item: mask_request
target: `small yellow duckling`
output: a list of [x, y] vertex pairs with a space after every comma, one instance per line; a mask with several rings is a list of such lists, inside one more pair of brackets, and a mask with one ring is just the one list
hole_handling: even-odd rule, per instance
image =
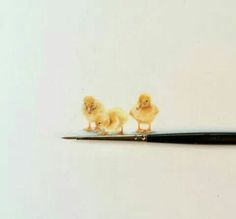
[[[140, 95], [138, 99], [137, 105], [132, 108], [130, 112], [130, 115], [136, 120], [138, 124], [138, 129], [135, 131], [139, 133], [144, 131], [146, 132], [150, 132], [151, 130], [151, 124], [159, 112], [159, 108], [152, 103], [152, 99], [150, 95], [144, 93]], [[145, 129], [141, 129], [140, 125], [143, 124], [147, 124], [149, 128]]]
[[[96, 116], [100, 113], [104, 111], [104, 107], [102, 103], [98, 100], [91, 96], [86, 96], [85, 98], [84, 96], [83, 107], [83, 113], [87, 120], [88, 120], [88, 124], [89, 123], [87, 128], [84, 128], [85, 131], [93, 131], [91, 123], [95, 123], [96, 119]], [[95, 130], [98, 131], [98, 129], [99, 128], [95, 127]]]
[[114, 108], [106, 112], [100, 113], [96, 118], [96, 126], [101, 130], [101, 134], [104, 135], [108, 134], [109, 133], [114, 133], [122, 135], [123, 133], [123, 127], [126, 122], [127, 122], [128, 118], [128, 116], [122, 109], [118, 108]]

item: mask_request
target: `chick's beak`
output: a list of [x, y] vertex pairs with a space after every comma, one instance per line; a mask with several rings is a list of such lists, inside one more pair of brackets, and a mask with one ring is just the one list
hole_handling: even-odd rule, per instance
[[145, 102], [147, 101], [142, 101], [144, 102], [141, 102], [139, 108], [144, 108], [150, 105], [149, 104], [149, 103]]
[[139, 110], [141, 108], [142, 104], [141, 102], [138, 102], [136, 109], [137, 110]]
[[89, 113], [91, 113], [92, 109], [91, 111], [91, 107], [87, 107], [88, 114]]

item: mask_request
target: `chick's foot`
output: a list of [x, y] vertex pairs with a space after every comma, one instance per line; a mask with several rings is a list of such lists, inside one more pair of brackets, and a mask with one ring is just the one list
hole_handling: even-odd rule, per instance
[[85, 131], [89, 131], [89, 132], [94, 130], [89, 126], [89, 127], [82, 129]]
[[119, 135], [123, 135], [125, 133], [123, 131], [119, 131], [117, 134]]
[[136, 130], [136, 133], [143, 133], [145, 131], [143, 129], [139, 128]]
[[108, 135], [108, 132], [102, 131], [104, 132], [100, 132], [99, 135], [104, 135], [102, 136], [107, 135]]
[[100, 132], [102, 130], [100, 128], [96, 126], [94, 129], [95, 132]]

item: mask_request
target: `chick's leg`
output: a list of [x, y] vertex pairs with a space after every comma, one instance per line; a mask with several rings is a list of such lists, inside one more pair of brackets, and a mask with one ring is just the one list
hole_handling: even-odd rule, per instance
[[138, 122], [138, 130], [137, 128], [136, 132], [139, 133], [143, 131], [140, 126], [140, 122]]
[[145, 131], [150, 132], [151, 132], [151, 123], [148, 124], [148, 129]]
[[125, 134], [123, 132], [123, 127], [122, 125], [120, 132], [116, 133], [121, 135]]
[[99, 132], [101, 131], [99, 127], [96, 125], [94, 129], [94, 131]]
[[91, 123], [89, 121], [88, 127], [83, 129], [86, 131], [92, 131]]

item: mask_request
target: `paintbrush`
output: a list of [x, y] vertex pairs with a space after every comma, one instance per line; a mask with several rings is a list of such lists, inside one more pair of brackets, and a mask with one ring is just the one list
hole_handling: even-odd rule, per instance
[[83, 136], [62, 137], [63, 139], [78, 140], [97, 140], [120, 141], [134, 141], [164, 143], [188, 144], [210, 144], [227, 145], [231, 145], [236, 144], [236, 132], [192, 132], [190, 133], [160, 133], [162, 134], [154, 133], [139, 134], [119, 135], [111, 135]]

